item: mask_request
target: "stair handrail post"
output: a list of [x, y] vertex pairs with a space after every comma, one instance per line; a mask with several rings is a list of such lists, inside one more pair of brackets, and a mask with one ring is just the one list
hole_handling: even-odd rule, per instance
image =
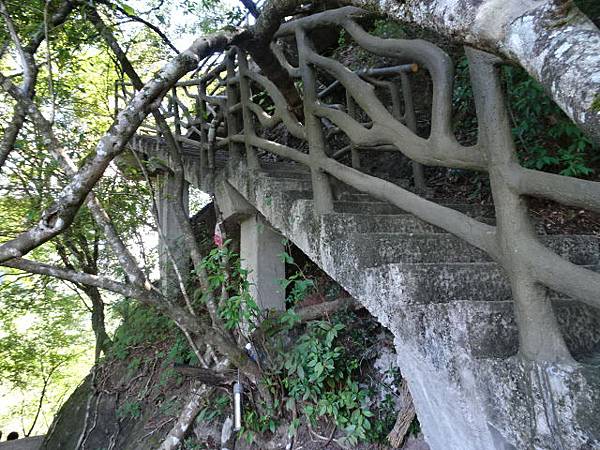
[[322, 170], [322, 162], [328, 158], [320, 119], [315, 113], [315, 108], [318, 104], [318, 98], [315, 69], [308, 61], [306, 53], [307, 48], [313, 48], [311, 43], [302, 27], [298, 26], [295, 31], [296, 41], [298, 50], [300, 71], [303, 83], [305, 127], [309, 149], [311, 176], [313, 191], [314, 208], [316, 213], [331, 213], [333, 209], [333, 194], [329, 175]]
[[[352, 119], [357, 119], [357, 109], [356, 104], [350, 92], [346, 88], [346, 103], [347, 113]], [[359, 170], [361, 165], [360, 160], [360, 155], [359, 151], [355, 145], [351, 141], [350, 145], [351, 159], [351, 167], [355, 169]]]
[[535, 228], [530, 219], [525, 199], [509, 183], [510, 174], [519, 164], [513, 139], [498, 67], [500, 60], [490, 54], [467, 47], [466, 52], [468, 57], [477, 115], [479, 131], [479, 140], [488, 156], [488, 170], [496, 214], [496, 239], [501, 252], [500, 261], [510, 280], [516, 319], [519, 335], [519, 355], [526, 359], [539, 362], [551, 362], [574, 363], [559, 327], [549, 296], [545, 287], [538, 283], [534, 268], [528, 264], [526, 256], [528, 252], [535, 252], [536, 248], [532, 244], [538, 240]]
[[235, 81], [236, 75], [236, 53], [234, 49], [230, 49], [225, 56], [227, 74], [225, 82], [226, 86], [226, 92], [225, 115], [227, 123], [227, 135], [229, 140], [228, 144], [229, 152], [229, 163], [234, 166], [240, 161], [241, 155], [241, 144], [233, 140], [233, 137], [242, 131], [242, 121], [239, 112], [235, 110], [240, 98], [239, 91], [239, 87]]
[[181, 121], [178, 102], [177, 88], [175, 85], [172, 89], [172, 95], [171, 99], [173, 118], [174, 116], [175, 139], [176, 139], [182, 136], [181, 131]]
[[209, 150], [207, 133], [209, 125], [207, 121], [206, 92], [206, 81], [200, 80], [197, 87], [198, 95], [196, 100], [198, 120], [199, 120], [200, 144], [201, 144], [200, 151], [200, 179], [203, 187], [206, 188], [205, 184], [208, 180], [209, 174], [211, 168], [209, 162]]
[[251, 139], [257, 135], [254, 126], [253, 114], [248, 107], [251, 100], [251, 87], [247, 75], [249, 71], [247, 56], [246, 52], [238, 48], [237, 50], [238, 70], [240, 94], [240, 101], [242, 106], [243, 126], [244, 141], [248, 168], [253, 169], [259, 169], [260, 165], [255, 148], [251, 144]]
[[[404, 113], [403, 117], [398, 116], [398, 120], [402, 119], [406, 125], [413, 133], [417, 134], [417, 123], [415, 110], [412, 92], [412, 88], [409, 76], [406, 72], [400, 72], [400, 78], [404, 107]], [[414, 185], [417, 190], [423, 192], [426, 188], [426, 184], [424, 172], [424, 166], [416, 161], [411, 161]], [[391, 99], [395, 100], [396, 98], [393, 94]], [[398, 87], [394, 84], [396, 88]]]

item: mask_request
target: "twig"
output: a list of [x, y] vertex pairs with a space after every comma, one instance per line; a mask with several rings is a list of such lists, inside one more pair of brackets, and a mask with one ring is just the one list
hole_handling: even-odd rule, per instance
[[48, 8], [51, 0], [46, 0], [44, 7], [44, 30], [46, 45], [46, 58], [48, 74], [48, 84], [49, 92], [51, 99], [51, 113], [49, 121], [53, 125], [55, 118], [56, 100], [54, 88], [52, 69], [51, 52], [51, 46], [49, 37], [48, 14]]

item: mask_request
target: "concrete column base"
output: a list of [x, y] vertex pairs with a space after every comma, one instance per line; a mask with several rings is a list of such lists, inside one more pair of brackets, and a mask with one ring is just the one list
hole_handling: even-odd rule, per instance
[[255, 299], [259, 307], [264, 310], [272, 310], [285, 311], [285, 291], [280, 285], [280, 280], [285, 279], [285, 265], [281, 258], [281, 254], [285, 251], [282, 236], [267, 224], [265, 220], [258, 213], [243, 219], [240, 223], [241, 229], [241, 244], [240, 252], [242, 267], [249, 270], [250, 292]]

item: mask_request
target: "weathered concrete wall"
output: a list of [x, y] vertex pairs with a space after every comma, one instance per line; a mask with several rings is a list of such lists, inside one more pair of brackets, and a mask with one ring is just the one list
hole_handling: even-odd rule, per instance
[[[394, 333], [400, 368], [407, 379], [427, 441], [433, 449], [450, 450], [523, 449], [585, 449], [600, 448], [600, 371], [592, 364], [537, 364], [521, 359], [516, 353], [518, 340], [507, 281], [500, 269], [480, 252], [448, 235], [435, 236], [432, 227], [407, 216], [389, 222], [375, 210], [370, 216], [368, 204], [363, 215], [335, 214], [315, 215], [311, 201], [296, 193], [310, 188], [310, 181], [302, 178], [258, 176], [241, 166], [231, 170], [227, 179], [279, 232], [287, 237], [364, 305]], [[598, 239], [575, 237], [548, 238], [546, 243], [564, 256], [581, 264], [598, 264]], [[580, 334], [580, 326], [563, 317], [567, 341], [571, 340], [573, 353], [596, 346], [599, 339], [598, 333]], [[390, 239], [387, 245], [364, 241], [368, 238]], [[366, 236], [356, 233], [366, 229], [375, 233]], [[383, 236], [376, 234], [386, 231], [391, 232]]]

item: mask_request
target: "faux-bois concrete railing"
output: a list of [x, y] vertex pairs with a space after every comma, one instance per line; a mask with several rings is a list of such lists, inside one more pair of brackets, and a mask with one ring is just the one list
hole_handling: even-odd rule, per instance
[[[557, 324], [547, 288], [600, 308], [600, 274], [563, 259], [540, 242], [528, 215], [525, 196], [540, 197], [565, 204], [600, 212], [600, 183], [526, 169], [518, 164], [498, 69], [501, 61], [489, 54], [466, 47], [477, 114], [478, 128], [477, 144], [470, 146], [460, 144], [453, 133], [452, 118], [453, 62], [442, 49], [424, 40], [384, 39], [370, 35], [358, 24], [370, 14], [352, 6], [295, 19], [281, 26], [272, 47], [287, 72], [294, 78], [304, 101], [303, 111], [293, 111], [273, 82], [262, 75], [248, 55], [236, 48], [230, 49], [220, 64], [201, 77], [179, 82], [165, 101], [163, 111], [171, 122], [178, 142], [198, 154], [201, 184], [209, 191], [221, 156], [226, 150], [230, 163], [245, 158], [250, 169], [259, 169], [261, 163], [257, 151], [262, 150], [310, 167], [316, 212], [325, 214], [333, 211], [332, 177], [354, 188], [387, 202], [451, 233], [487, 253], [503, 267], [510, 280], [519, 332], [520, 354], [531, 360], [572, 362]], [[363, 149], [401, 152], [415, 162], [413, 172], [417, 188], [423, 185], [422, 165], [476, 170], [488, 173], [495, 206], [496, 226], [486, 224], [450, 208], [435, 203], [388, 181], [361, 172], [359, 153]], [[336, 60], [317, 53], [310, 33], [322, 27], [344, 31], [362, 49], [396, 63], [386, 67], [352, 71]], [[426, 137], [417, 135], [411, 87], [412, 73], [417, 70], [427, 70], [433, 85], [430, 134]], [[280, 125], [300, 144], [295, 147], [269, 139], [267, 131]], [[325, 138], [333, 133], [346, 134], [349, 144], [334, 152], [330, 151]], [[334, 105], [323, 102], [331, 93], [344, 88], [345, 100]], [[125, 100], [133, 93], [127, 84], [118, 84], [117, 99]], [[352, 155], [350, 166], [338, 160], [349, 151]], [[289, 61], [285, 54], [297, 55], [297, 66]], [[294, 52], [284, 52], [281, 42], [294, 47]], [[388, 105], [380, 100], [382, 90], [387, 92]], [[149, 125], [140, 132], [154, 133], [157, 129]], [[328, 83], [321, 85], [322, 74], [327, 74]]]

